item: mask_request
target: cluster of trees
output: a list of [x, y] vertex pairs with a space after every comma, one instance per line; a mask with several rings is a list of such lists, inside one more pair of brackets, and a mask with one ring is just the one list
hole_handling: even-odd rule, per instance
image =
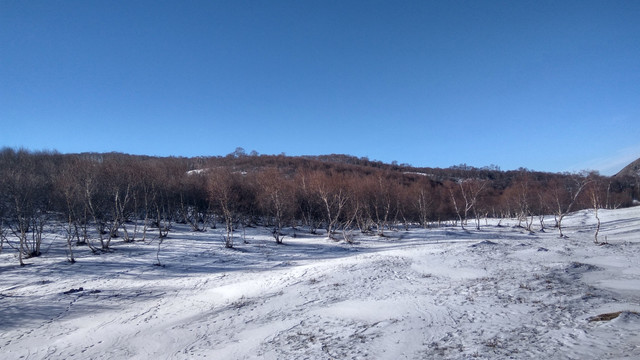
[[562, 219], [567, 213], [582, 208], [612, 208], [630, 205], [638, 195], [637, 179], [602, 177], [595, 173], [573, 174], [540, 173], [526, 170], [503, 172], [494, 167], [478, 169], [461, 165], [448, 169], [417, 169], [404, 165], [389, 165], [342, 155], [328, 156], [323, 158], [252, 155], [237, 151], [224, 157], [166, 158], [128, 155], [116, 153], [100, 154], [60, 154], [53, 152], [33, 152], [4, 148], [0, 153], [0, 247], [12, 247], [18, 252], [21, 265], [24, 258], [40, 255], [42, 240], [46, 227], [52, 224], [61, 226], [68, 249], [69, 261], [74, 261], [73, 250], [76, 245], [86, 245], [94, 251], [109, 251], [113, 238], [120, 237], [126, 242], [166, 237], [173, 223], [189, 224], [193, 231], [205, 231], [207, 227], [225, 226], [225, 246], [234, 247], [234, 229], [255, 224], [271, 227], [275, 242], [283, 242], [285, 227], [305, 226], [314, 233], [321, 229], [331, 238], [340, 237], [349, 242], [353, 231], [373, 232], [383, 237], [389, 228], [417, 224], [426, 227], [440, 221], [451, 221], [464, 228], [470, 220], [480, 229], [480, 219], [486, 217], [518, 217], [522, 226], [530, 230], [535, 222], [545, 229], [543, 214], [556, 214], [556, 225], [562, 234]]

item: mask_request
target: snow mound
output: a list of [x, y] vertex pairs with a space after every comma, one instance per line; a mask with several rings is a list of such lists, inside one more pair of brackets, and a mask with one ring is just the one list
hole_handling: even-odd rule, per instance
[[499, 244], [497, 243], [489, 240], [485, 240], [478, 243], [469, 246], [473, 248], [479, 247], [490, 246], [495, 246]]

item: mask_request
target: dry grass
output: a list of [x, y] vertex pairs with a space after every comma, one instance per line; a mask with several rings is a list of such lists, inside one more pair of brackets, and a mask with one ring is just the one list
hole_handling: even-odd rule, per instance
[[[624, 311], [617, 311], [619, 312], [606, 313], [591, 317], [587, 319], [589, 322], [604, 321], [609, 321], [614, 319], [620, 316]], [[640, 315], [638, 312], [632, 311], [628, 311], [629, 313], [637, 315]]]

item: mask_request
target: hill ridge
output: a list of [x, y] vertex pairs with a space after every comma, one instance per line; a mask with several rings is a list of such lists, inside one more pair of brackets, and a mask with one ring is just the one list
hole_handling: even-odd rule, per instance
[[613, 176], [616, 177], [631, 176], [636, 177], [640, 176], [640, 158], [637, 159], [626, 166], [616, 174]]

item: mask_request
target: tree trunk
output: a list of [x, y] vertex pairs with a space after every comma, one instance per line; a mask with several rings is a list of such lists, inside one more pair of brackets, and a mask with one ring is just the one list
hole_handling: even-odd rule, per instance
[[598, 235], [600, 230], [601, 222], [598, 213], [598, 209], [596, 206], [595, 211], [595, 215], [597, 222], [597, 224], [594, 236], [595, 238], [595, 243], [597, 244], [599, 243], [598, 239]]

